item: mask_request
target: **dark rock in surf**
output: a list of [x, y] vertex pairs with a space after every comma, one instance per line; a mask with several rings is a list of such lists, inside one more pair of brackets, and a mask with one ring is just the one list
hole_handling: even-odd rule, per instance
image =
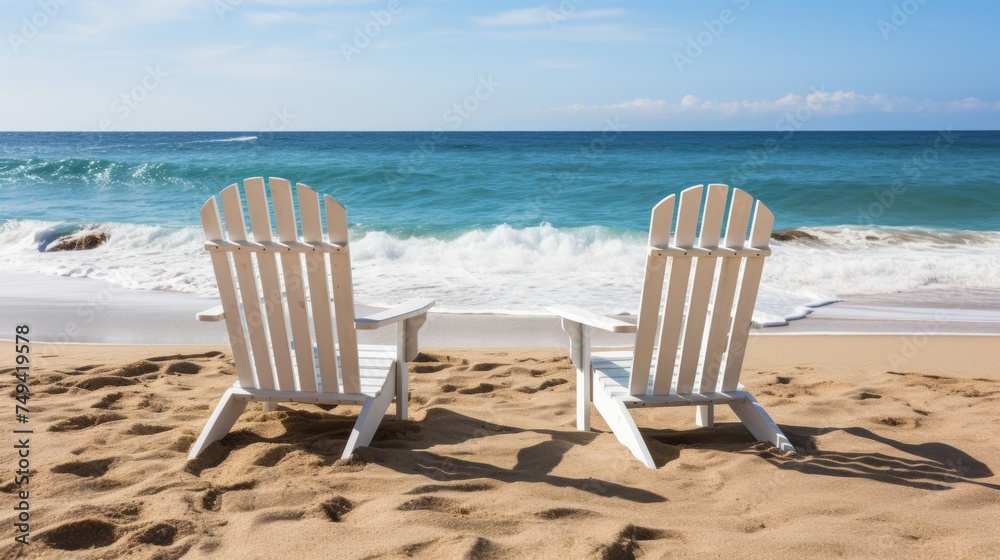
[[106, 243], [110, 238], [110, 234], [102, 231], [91, 232], [76, 233], [61, 237], [52, 242], [46, 249], [47, 252], [85, 250], [93, 249]]
[[818, 240], [818, 237], [807, 232], [793, 229], [789, 230], [781, 230], [773, 231], [770, 238], [779, 241], [790, 241], [802, 239], [811, 240]]

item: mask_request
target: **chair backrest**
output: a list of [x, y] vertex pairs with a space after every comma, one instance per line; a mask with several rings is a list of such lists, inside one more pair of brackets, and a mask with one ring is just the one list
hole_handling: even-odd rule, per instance
[[[269, 178], [272, 214], [263, 177], [244, 180], [246, 210], [249, 215], [249, 232], [244, 211], [244, 200], [236, 183], [219, 193], [225, 223], [224, 229], [214, 196], [203, 205], [200, 214], [218, 285], [240, 386], [269, 390], [337, 393], [360, 393], [359, 363], [346, 214], [344, 208], [332, 198], [324, 195], [327, 232], [324, 236], [318, 192], [305, 185], [296, 184], [298, 213], [289, 180]], [[335, 331], [340, 345], [335, 345]]]
[[[770, 253], [768, 245], [773, 225], [773, 215], [760, 201], [756, 201], [749, 238], [746, 233], [754, 199], [743, 190], [733, 189], [724, 238], [721, 230], [729, 187], [711, 183], [705, 197], [704, 210], [700, 213], [704, 187], [700, 185], [683, 190], [674, 224], [675, 194], [665, 198], [653, 209], [649, 237], [649, 249], [641, 298], [629, 392], [633, 395], [674, 393], [684, 395], [737, 389], [764, 260]], [[697, 245], [694, 237], [700, 214], [701, 227]], [[654, 350], [657, 356], [655, 372], [650, 372]], [[665, 275], [667, 286], [663, 300]]]

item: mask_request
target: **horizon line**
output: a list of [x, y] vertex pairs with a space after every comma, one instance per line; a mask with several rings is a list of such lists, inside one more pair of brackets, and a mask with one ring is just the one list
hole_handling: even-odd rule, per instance
[[[106, 131], [92, 130], [0, 130], [0, 134], [41, 133], [84, 134], [128, 134], [183, 133], [239, 133], [252, 134], [315, 133], [449, 133], [457, 134], [468, 133], [554, 133], [603, 132], [597, 129], [569, 129], [537, 130], [521, 129], [445, 130], [437, 129], [403, 130], [399, 129], [371, 130], [284, 130], [277, 131], [242, 129], [179, 130], [110, 130]], [[971, 128], [953, 129], [949, 128], [915, 129], [832, 129], [796, 130], [795, 133], [847, 132], [938, 132], [942, 130], [953, 130], [957, 132], [1000, 132], [1000, 129], [979, 129]], [[651, 129], [622, 130], [617, 133], [646, 133], [650, 132], [693, 133], [723, 132], [727, 133], [770, 132], [787, 133], [788, 131], [769, 129], [679, 129], [673, 130]]]

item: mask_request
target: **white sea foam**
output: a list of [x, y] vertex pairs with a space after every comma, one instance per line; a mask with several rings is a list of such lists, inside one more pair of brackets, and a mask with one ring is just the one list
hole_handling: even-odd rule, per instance
[[208, 143], [225, 142], [240, 142], [258, 140], [258, 136], [248, 135], [246, 136], [241, 136], [229, 138], [219, 139], [213, 139], [197, 141], [191, 141], [188, 143], [204, 142]]
[[30, 220], [11, 220], [0, 225], [0, 261], [5, 269], [51, 274], [72, 277], [85, 277], [105, 280], [134, 289], [171, 290], [206, 295], [217, 295], [214, 277], [203, 250], [204, 237], [199, 227], [167, 227], [114, 223], [86, 225], [82, 229], [110, 232], [110, 240], [102, 246], [88, 251], [39, 252], [38, 246], [44, 236], [38, 234], [54, 229], [65, 230], [67, 225]]
[[841, 297], [856, 295], [875, 295], [934, 290], [1000, 289], [1000, 232], [946, 231], [909, 228], [864, 228], [853, 225], [833, 228], [801, 228], [819, 239], [782, 243], [774, 241], [774, 256], [765, 268], [764, 283], [778, 290], [798, 290]]
[[[520, 229], [503, 226], [447, 237], [401, 237], [378, 231], [354, 234], [351, 248], [357, 302], [375, 305], [396, 303], [411, 297], [437, 298], [439, 311], [457, 311], [538, 313], [554, 302], [574, 303], [604, 313], [629, 313], [637, 311], [645, 257], [645, 235], [598, 227], [559, 229], [545, 225]], [[754, 320], [764, 324], [780, 324], [809, 313], [811, 308], [844, 296], [885, 294], [923, 290], [1000, 289], [1000, 232], [928, 232], [913, 229], [804, 228], [819, 239], [772, 243], [774, 254], [766, 268]], [[200, 227], [165, 227], [115, 223], [89, 225], [85, 228], [110, 232], [108, 244], [89, 251], [39, 253], [37, 233], [61, 226], [51, 222], [12, 220], [0, 224], [0, 263], [5, 269], [102, 279], [136, 289], [173, 290], [207, 296], [218, 295]]]

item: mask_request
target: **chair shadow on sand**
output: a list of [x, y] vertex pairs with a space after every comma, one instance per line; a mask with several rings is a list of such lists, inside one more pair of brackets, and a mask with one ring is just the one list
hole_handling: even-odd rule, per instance
[[[347, 463], [373, 463], [402, 473], [422, 475], [434, 481], [446, 483], [470, 480], [492, 479], [502, 483], [529, 482], [576, 489], [606, 497], [614, 497], [638, 503], [667, 502], [665, 496], [594, 477], [576, 478], [550, 474], [569, 450], [592, 441], [598, 434], [567, 430], [525, 429], [492, 423], [442, 408], [430, 408], [422, 421], [401, 421], [387, 416], [378, 430], [370, 447], [358, 449]], [[199, 477], [202, 471], [220, 465], [230, 454], [256, 443], [281, 444], [284, 452], [271, 458], [275, 463], [290, 451], [298, 450], [318, 455], [326, 465], [345, 464], [339, 458], [354, 423], [354, 416], [341, 416], [314, 409], [295, 409], [279, 406], [278, 411], [267, 414], [278, 416], [286, 431], [280, 436], [264, 437], [248, 429], [237, 429], [211, 445], [197, 459], [187, 462], [186, 471]], [[517, 464], [509, 468], [479, 461], [440, 454], [425, 450], [430, 447], [458, 445], [451, 453], [477, 457], [489, 444], [481, 443], [489, 437], [530, 432], [551, 438], [517, 450]], [[267, 459], [263, 457], [253, 464], [266, 466]], [[433, 439], [422, 437], [433, 433]]]
[[[751, 434], [738, 423], [729, 423], [710, 428], [689, 430], [680, 432], [643, 430], [645, 436], [651, 440], [672, 445], [695, 445], [710, 447], [722, 445], [738, 453], [757, 454], [781, 470], [792, 470], [805, 474], [865, 479], [926, 490], [948, 490], [961, 483], [971, 484], [994, 490], [1000, 490], [1000, 485], [977, 480], [994, 476], [992, 470], [985, 464], [954, 446], [938, 442], [911, 444], [901, 442], [860, 427], [824, 428], [782, 425], [782, 429], [797, 450], [797, 455], [781, 454], [773, 447], [756, 442]], [[839, 431], [886, 446], [886, 451], [854, 452], [821, 449], [817, 441], [819, 436]]]
[[[401, 421], [386, 417], [370, 448], [361, 448], [351, 461], [376, 464], [403, 473], [417, 474], [444, 483], [491, 478], [502, 483], [529, 482], [576, 489], [607, 497], [615, 497], [639, 503], [665, 502], [665, 496], [598, 478], [602, 469], [594, 468], [594, 478], [576, 478], [550, 474], [572, 448], [590, 444], [600, 433], [560, 429], [525, 429], [489, 422], [443, 408], [428, 408], [422, 421]], [[995, 476], [987, 465], [954, 446], [938, 442], [906, 444], [861, 427], [829, 428], [781, 425], [798, 452], [794, 455], [784, 454], [768, 444], [757, 442], [741, 423], [735, 422], [681, 431], [641, 428], [645, 439], [672, 447], [653, 446], [658, 468], [680, 456], [675, 446], [685, 445], [759, 456], [781, 470], [792, 470], [805, 474], [865, 479], [926, 490], [947, 490], [962, 482], [1000, 491], [1000, 485], [979, 480]], [[208, 448], [202, 457], [188, 463], [187, 471], [196, 475], [225, 461], [230, 454], [255, 443], [281, 444], [283, 451], [254, 463], [263, 466], [279, 461], [288, 451], [301, 450], [318, 456], [328, 465], [335, 465], [354, 423], [354, 416], [343, 416], [316, 409], [293, 409], [282, 406], [277, 412], [267, 413], [267, 422], [277, 415], [286, 431], [281, 436], [263, 437], [247, 429], [236, 430]], [[509, 468], [473, 459], [490, 446], [489, 437], [531, 432], [550, 438], [518, 450], [515, 465]], [[838, 431], [885, 446], [885, 451], [857, 452], [820, 449], [818, 437]], [[447, 455], [426, 450], [432, 447], [453, 446]], [[611, 459], [625, 461], [633, 459], [624, 449], [619, 457]]]

